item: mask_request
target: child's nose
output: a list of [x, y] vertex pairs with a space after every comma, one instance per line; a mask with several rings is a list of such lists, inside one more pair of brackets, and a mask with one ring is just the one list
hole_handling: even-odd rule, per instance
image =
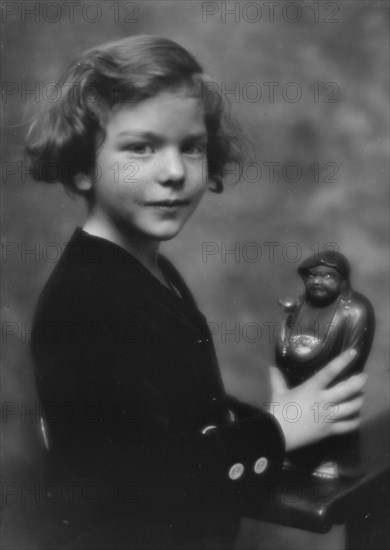
[[180, 151], [173, 149], [165, 151], [162, 159], [160, 177], [159, 176], [160, 183], [164, 185], [175, 184], [184, 182], [185, 176], [185, 166]]

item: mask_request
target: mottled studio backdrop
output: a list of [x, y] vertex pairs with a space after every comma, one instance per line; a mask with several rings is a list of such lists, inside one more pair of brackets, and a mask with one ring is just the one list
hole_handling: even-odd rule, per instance
[[388, 406], [388, 266], [388, 131], [389, 117], [388, 82], [388, 3], [352, 1], [244, 2], [156, 1], [118, 2], [109, 0], [89, 2], [2, 2], [3, 33], [2, 224], [3, 251], [2, 358], [3, 401], [7, 403], [8, 418], [4, 426], [3, 458], [6, 472], [23, 472], [38, 454], [34, 416], [24, 417], [23, 406], [37, 407], [28, 346], [32, 315], [39, 293], [76, 225], [82, 224], [86, 213], [82, 199], [70, 199], [59, 185], [48, 186], [32, 182], [23, 160], [23, 141], [32, 111], [54, 91], [49, 87], [64, 64], [80, 51], [99, 43], [138, 33], [160, 34], [178, 41], [197, 56], [229, 102], [251, 145], [241, 182], [233, 165], [223, 195], [209, 193], [182, 233], [162, 248], [184, 274], [212, 328], [223, 377], [230, 393], [259, 404], [268, 397], [267, 365], [273, 362], [272, 327], [281, 320], [277, 299], [284, 295], [295, 295], [303, 290], [295, 269], [302, 258], [325, 247], [336, 247], [348, 256], [353, 266], [353, 287], [370, 297], [377, 314], [377, 333], [367, 368], [369, 379], [363, 416], [370, 417]]

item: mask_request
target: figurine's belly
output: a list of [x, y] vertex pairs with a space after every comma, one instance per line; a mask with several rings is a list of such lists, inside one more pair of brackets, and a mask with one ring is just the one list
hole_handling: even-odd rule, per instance
[[319, 347], [321, 343], [321, 339], [311, 335], [303, 334], [299, 335], [290, 337], [290, 352], [292, 356], [296, 356], [298, 358], [304, 358], [309, 359], [316, 354]]
[[300, 335], [290, 335], [287, 341], [278, 341], [276, 347], [276, 358], [278, 366], [282, 369], [286, 376], [290, 385], [294, 386], [302, 383], [321, 369], [333, 358], [339, 353], [339, 345], [334, 342], [329, 342], [326, 338], [322, 339], [310, 334], [302, 334]]
[[322, 368], [339, 353], [342, 345], [342, 327], [336, 314], [337, 308], [337, 302], [323, 308], [315, 308], [305, 303], [294, 314], [287, 318], [282, 327], [276, 343], [276, 357], [278, 366], [284, 371], [290, 384], [294, 386], [306, 380]]

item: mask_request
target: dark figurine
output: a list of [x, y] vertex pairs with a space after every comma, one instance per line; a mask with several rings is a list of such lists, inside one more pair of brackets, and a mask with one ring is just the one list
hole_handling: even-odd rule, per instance
[[[297, 299], [288, 298], [278, 301], [284, 308], [286, 315], [276, 342], [276, 361], [291, 387], [299, 385], [321, 369], [344, 350], [354, 348], [359, 353], [341, 377], [346, 378], [363, 370], [372, 345], [375, 329], [375, 317], [372, 305], [366, 297], [352, 289], [350, 279], [350, 264], [344, 255], [336, 251], [323, 251], [308, 258], [297, 268], [305, 286], [305, 294]], [[315, 475], [327, 477], [338, 477], [342, 475], [355, 475], [358, 470], [358, 434], [345, 436], [337, 436], [301, 450], [290, 458], [289, 464], [306, 470], [310, 469]], [[331, 403], [328, 414], [332, 414]], [[315, 404], [313, 404], [313, 414], [315, 414]]]

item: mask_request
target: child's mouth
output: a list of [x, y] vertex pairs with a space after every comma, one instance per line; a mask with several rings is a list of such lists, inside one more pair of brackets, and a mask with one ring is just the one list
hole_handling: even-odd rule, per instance
[[146, 205], [151, 207], [160, 208], [168, 211], [177, 209], [183, 206], [189, 205], [191, 201], [187, 200], [175, 200], [171, 201], [163, 201], [147, 202]]

